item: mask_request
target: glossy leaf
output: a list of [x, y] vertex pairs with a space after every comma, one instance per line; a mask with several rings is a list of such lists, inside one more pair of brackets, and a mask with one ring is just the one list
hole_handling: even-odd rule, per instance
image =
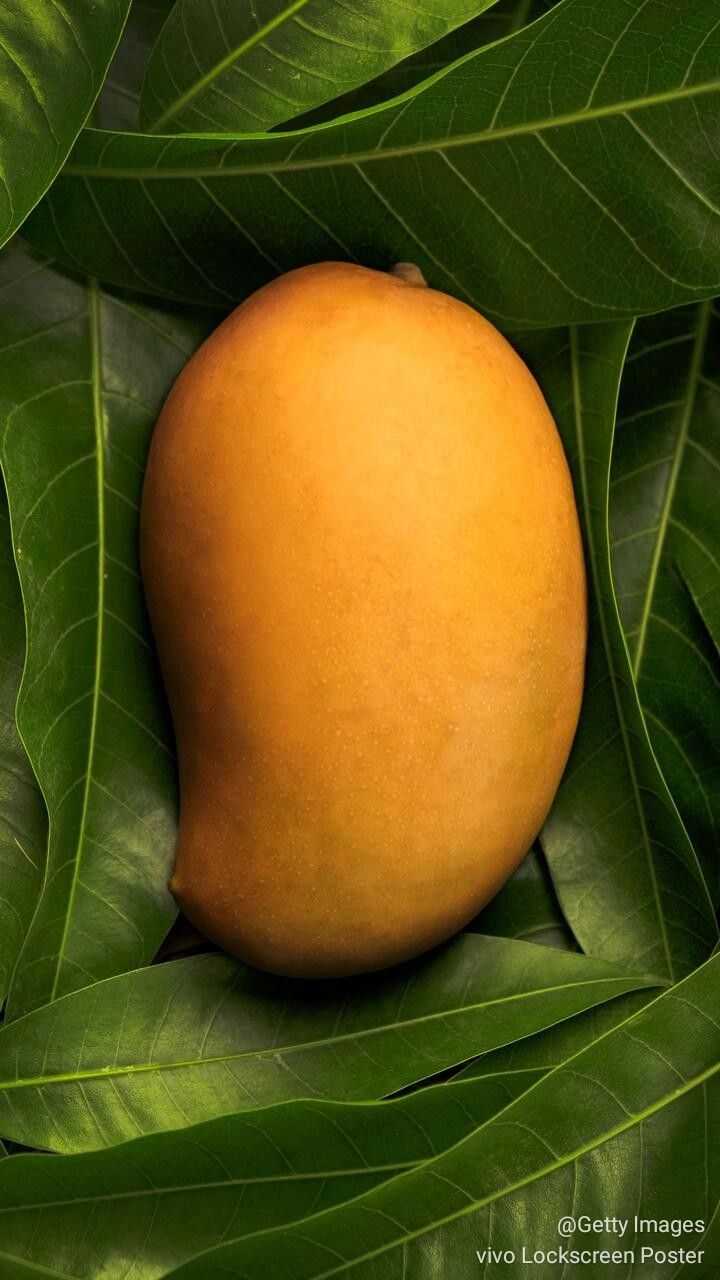
[[0, 1031], [0, 1134], [33, 1145], [68, 1151], [101, 1147], [142, 1133], [177, 1127], [248, 1108], [300, 1097], [330, 1098], [343, 1101], [375, 1099], [473, 1056], [535, 1032], [587, 1008], [653, 983], [616, 966], [575, 954], [505, 939], [485, 938], [467, 934], [443, 950], [404, 967], [362, 979], [320, 983], [285, 982], [250, 970], [221, 955], [191, 957], [107, 980], [39, 1009]]
[[472, 923], [469, 927], [472, 931], [504, 937], [512, 937], [542, 945], [554, 946], [572, 950], [577, 949], [577, 945], [563, 917], [542, 850], [536, 846], [524, 859], [511, 878]]
[[198, 341], [198, 324], [104, 294], [98, 287], [71, 281], [13, 245], [4, 258], [4, 306], [0, 320], [0, 406], [2, 461], [8, 484], [15, 549], [27, 616], [28, 652], [18, 709], [20, 730], [46, 800], [50, 817], [47, 877], [17, 968], [9, 1004], [13, 1015], [89, 982], [149, 961], [173, 918], [175, 908], [166, 886], [175, 837], [175, 770], [160, 682], [150, 642], [137, 563], [138, 507], [146, 448], [156, 413], [173, 379]]
[[[644, 1214], [673, 1217], [710, 1217], [720, 1173], [711, 1142], [718, 1115], [717, 1077], [720, 1067], [720, 960], [709, 962], [681, 984], [549, 1074], [461, 1142], [438, 1157], [365, 1193], [353, 1202], [325, 1211], [298, 1224], [219, 1247], [170, 1273], [175, 1280], [197, 1280], [208, 1275], [263, 1280], [271, 1273], [287, 1280], [322, 1280], [349, 1274], [356, 1280], [407, 1275], [416, 1280], [432, 1280], [440, 1274], [466, 1280], [479, 1274], [478, 1251], [491, 1240], [497, 1248], [558, 1247], [557, 1220], [573, 1210], [595, 1216]], [[532, 1268], [532, 1277], [557, 1277], [557, 1264]], [[607, 1263], [582, 1268], [593, 1280], [608, 1275]], [[637, 1265], [624, 1269], [624, 1276], [648, 1278], [638, 1256]], [[485, 1270], [491, 1276], [507, 1275], [507, 1265]], [[576, 1245], [588, 1244], [587, 1237], [577, 1236]]]
[[507, 1075], [526, 1076], [528, 1084], [564, 1062], [641, 1009], [657, 995], [651, 989], [625, 995], [609, 1003], [597, 1006], [551, 1027], [537, 1034], [487, 1053], [460, 1070], [453, 1079], [465, 1079], [470, 1077], [503, 1078]]
[[390, 1103], [361, 1105], [298, 1102], [226, 1117], [183, 1130], [144, 1137], [112, 1149], [75, 1156], [19, 1155], [0, 1172], [0, 1225], [3, 1252], [50, 1269], [93, 1280], [123, 1280], [135, 1270], [146, 1280], [155, 1280], [172, 1267], [221, 1242], [294, 1221], [347, 1200], [450, 1147], [508, 1104], [524, 1088], [517, 1076], [433, 1088]]
[[473, 51], [511, 35], [547, 12], [558, 0], [498, 0], [474, 19], [451, 32], [445, 37], [386, 71], [376, 79], [295, 121], [294, 128], [331, 120], [348, 113], [387, 103], [391, 98], [415, 89], [430, 77], [444, 70], [453, 62]]
[[619, 605], [635, 678], [655, 751], [699, 853], [708, 884], [716, 901], [720, 882], [720, 654], [720, 501], [720, 321], [710, 302], [644, 320], [636, 330], [622, 384], [619, 421], [614, 446], [610, 509], [613, 562]]
[[561, 905], [575, 936], [586, 951], [675, 977], [686, 974], [708, 956], [718, 937], [714, 914], [698, 861], [653, 753], [638, 700], [618, 614], [611, 571], [608, 526], [609, 477], [618, 390], [630, 329], [622, 324], [539, 336], [525, 346], [561, 431], [573, 473], [585, 541], [590, 593], [590, 638], [584, 702], [576, 743], [542, 838]]
[[0, 137], [3, 143], [0, 164], [0, 246], [7, 241], [51, 184], [86, 119], [102, 83], [128, 12], [129, 0], [98, 0], [90, 7], [85, 0], [66, 0], [62, 3], [20, 3], [4, 0], [0, 5]]
[[[17, 574], [13, 553], [4, 485], [0, 479], [0, 618], [1, 622], [0, 673], [0, 1008], [6, 998], [10, 982], [35, 906], [40, 887], [46, 849], [47, 823], [43, 801], [15, 724], [15, 707], [25, 653], [25, 628]], [[4, 282], [0, 273], [0, 291]]]
[[[720, 73], [720, 37], [715, 0], [696, 0], [689, 23], [684, 12], [662, 0], [609, 0], [589, 12], [585, 0], [566, 0], [533, 25], [463, 60], [418, 90], [378, 110], [315, 129], [264, 137], [149, 137], [85, 131], [50, 196], [33, 218], [31, 234], [40, 247], [88, 273], [138, 289], [227, 307], [284, 269], [331, 256], [386, 268], [397, 260], [416, 261], [432, 284], [470, 301], [506, 327], [533, 327], [634, 315], [708, 296], [720, 288], [720, 248], [715, 131]], [[583, 49], [583, 58], [568, 58], [568, 49]]]
[[680, 1267], [673, 1280], [715, 1280], [720, 1270], [720, 1193], [716, 1205], [703, 1240], [704, 1258], [700, 1265], [687, 1263]]
[[92, 123], [98, 127], [106, 129], [133, 130], [139, 128], [139, 107], [141, 86], [150, 52], [173, 6], [174, 0], [132, 0], [129, 16], [122, 36], [93, 112]]
[[[47, 1269], [24, 1263], [8, 1255], [4, 1254], [0, 1249], [0, 1280], [47, 1280]], [[53, 1273], [59, 1280], [75, 1280], [75, 1277], [64, 1277], [57, 1271]]]
[[[302, 121], [309, 124], [385, 101], [411, 88], [468, 52], [510, 34], [547, 10], [555, 0], [498, 0], [461, 28], [457, 28], [440, 40], [386, 71], [377, 79], [309, 113]], [[173, 0], [133, 0], [125, 29], [93, 113], [92, 124], [103, 129], [136, 130], [140, 128], [139, 111], [140, 91], [150, 53], [173, 5]]]
[[141, 97], [141, 125], [149, 133], [193, 132], [197, 133], [260, 132], [291, 119], [377, 76], [385, 69], [438, 40], [491, 4], [494, 0], [448, 0], [444, 3], [410, 7], [399, 0], [367, 0], [360, 10], [326, 0], [258, 0], [252, 5], [237, 4], [235, 0], [215, 0], [210, 9], [204, 0], [178, 0], [150, 56]]

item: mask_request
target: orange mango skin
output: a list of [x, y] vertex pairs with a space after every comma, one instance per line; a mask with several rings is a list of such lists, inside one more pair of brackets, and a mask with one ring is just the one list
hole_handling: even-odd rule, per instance
[[582, 548], [570, 476], [554, 422], [532, 375], [497, 330], [468, 306], [439, 292], [358, 266], [327, 263], [290, 272], [259, 291], [223, 322], [185, 367], [163, 409], [152, 442], [142, 506], [142, 564], [148, 601], [176, 730], [181, 794], [179, 841], [171, 890], [191, 921], [223, 947], [259, 968], [294, 976], [336, 976], [388, 967], [438, 944], [467, 923], [504, 883], [527, 851], [549, 810], [569, 753], [581, 702], [586, 636], [586, 598]]

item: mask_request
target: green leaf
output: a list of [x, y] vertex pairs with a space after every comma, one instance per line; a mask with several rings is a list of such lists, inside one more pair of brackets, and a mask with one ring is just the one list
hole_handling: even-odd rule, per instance
[[507, 883], [468, 927], [473, 931], [503, 937], [513, 937], [538, 944], [577, 950], [577, 945], [563, 917], [542, 850], [536, 846], [527, 855]]
[[585, 697], [578, 732], [567, 770], [541, 837], [563, 911], [583, 950], [674, 977], [686, 974], [707, 957], [717, 938], [717, 925], [700, 866], [653, 754], [633, 680], [619, 617], [611, 573], [608, 525], [609, 476], [618, 390], [630, 329], [624, 324], [538, 336], [525, 345], [561, 431], [573, 473], [585, 541], [590, 593], [590, 635]]
[[307, 1096], [348, 1101], [378, 1098], [471, 1057], [533, 1033], [593, 1005], [654, 984], [617, 966], [578, 955], [516, 941], [466, 934], [444, 949], [402, 968], [361, 979], [312, 984], [279, 980], [253, 971], [219, 955], [193, 957], [126, 974], [73, 993], [26, 1016], [0, 1031], [0, 1134], [32, 1145], [68, 1151], [101, 1147], [146, 1132], [177, 1127], [256, 1106]]
[[94, 109], [92, 121], [97, 127], [105, 129], [132, 130], [139, 128], [139, 107], [141, 86], [150, 52], [173, 6], [174, 0], [132, 0], [127, 23]]
[[49, 1274], [57, 1280], [76, 1280], [76, 1278], [60, 1272], [54, 1268], [50, 1270], [41, 1266], [23, 1262], [0, 1251], [0, 1280], [46, 1280]]
[[[219, 1247], [170, 1273], [177, 1280], [193, 1280], [212, 1275], [262, 1280], [272, 1273], [288, 1280], [322, 1280], [351, 1273], [356, 1280], [405, 1275], [424, 1280], [443, 1275], [469, 1280], [480, 1273], [476, 1251], [491, 1242], [501, 1248], [558, 1247], [557, 1220], [574, 1209], [591, 1217], [648, 1215], [663, 1206], [662, 1216], [700, 1218], [711, 1213], [713, 1188], [707, 1184], [719, 1090], [706, 1088], [720, 1069], [720, 961], [713, 960], [658, 1000], [554, 1070], [464, 1140], [440, 1156], [369, 1191], [352, 1202], [310, 1217], [301, 1223]], [[532, 1267], [533, 1280], [558, 1276], [558, 1267]], [[593, 1279], [608, 1275], [606, 1263], [581, 1269]], [[638, 1260], [624, 1275], [644, 1278], [650, 1273]], [[580, 1235], [571, 1244], [586, 1246], [597, 1242]], [[486, 1271], [486, 1275], [507, 1275], [507, 1266]]]
[[[0, 654], [0, 1007], [4, 1002], [38, 896], [46, 850], [47, 822], [44, 804], [15, 724], [15, 707], [25, 653], [25, 630], [20, 593], [12, 546], [4, 484], [0, 478], [0, 616], [2, 620], [2, 650]], [[0, 291], [3, 287], [2, 266], [0, 262]]]
[[50, 819], [47, 877], [16, 971], [10, 999], [11, 1016], [98, 978], [149, 962], [174, 916], [174, 905], [166, 887], [175, 836], [175, 766], [139, 578], [136, 547], [139, 500], [147, 443], [160, 404], [199, 337], [199, 324], [105, 294], [97, 286], [69, 280], [14, 243], [3, 260], [3, 309], [0, 318], [0, 451], [8, 486], [14, 541], [27, 617], [28, 652], [18, 708], [19, 728], [47, 803]]
[[3, 1253], [81, 1277], [120, 1277], [137, 1270], [145, 1280], [155, 1280], [170, 1268], [223, 1241], [291, 1222], [350, 1199], [397, 1174], [441, 1153], [507, 1105], [524, 1087], [515, 1076], [436, 1087], [390, 1103], [348, 1104], [297, 1102], [226, 1117], [182, 1130], [140, 1138], [109, 1150], [73, 1156], [19, 1155], [0, 1174], [0, 1225]]
[[2, 159], [0, 163], [0, 246], [8, 240], [48, 188], [61, 167], [94, 102], [119, 39], [128, 10], [130, 0], [98, 0], [90, 7], [85, 0], [64, 0], [63, 4], [48, 2], [18, 4], [16, 0], [4, 0], [0, 6], [0, 137], [2, 141]]
[[[416, 261], [432, 284], [471, 302], [507, 327], [523, 328], [635, 315], [708, 296], [720, 289], [720, 241], [717, 197], [718, 153], [712, 150], [718, 107], [720, 40], [715, 0], [696, 0], [691, 24], [679, 7], [655, 0], [628, 7], [628, 0], [610, 0], [593, 10], [591, 31], [584, 0], [565, 0], [540, 20], [501, 43], [478, 51], [414, 92], [386, 107], [311, 130], [273, 136], [160, 138], [85, 131], [66, 168], [32, 223], [31, 235], [41, 248], [88, 273], [141, 290], [228, 307], [282, 270], [324, 258], [358, 259], [370, 266], [387, 267], [399, 260]], [[583, 49], [583, 57], [568, 59], [568, 49]]]
[[438, 40], [491, 5], [494, 0], [448, 0], [441, 6], [409, 6], [400, 0], [367, 0], [360, 10], [328, 0], [257, 0], [251, 7], [232, 0], [215, 0], [209, 9], [206, 0], [177, 0], [150, 56], [141, 96], [141, 124], [150, 133], [198, 132], [260, 132], [298, 116], [378, 76], [383, 70]]
[[651, 991], [641, 991], [624, 995], [613, 1001], [590, 1009], [534, 1035], [486, 1054], [463, 1068], [454, 1078], [496, 1077], [503, 1078], [510, 1075], [526, 1076], [529, 1083], [578, 1053], [607, 1032], [645, 1006], [656, 994]]
[[720, 505], [720, 321], [709, 302], [644, 320], [636, 329], [621, 389], [620, 414], [614, 446], [610, 509], [613, 563], [619, 604], [634, 675], [655, 752], [697, 848], [711, 893], [717, 899], [720, 877], [718, 850], [720, 830], [720, 657]]
[[366, 110], [416, 88], [423, 82], [470, 52], [509, 36], [548, 11], [558, 0], [498, 0], [474, 19], [451, 32], [440, 40], [390, 68], [377, 78], [293, 122], [295, 128], [328, 121], [353, 111]]
[[720, 1270], [720, 1194], [703, 1240], [704, 1254], [704, 1260], [700, 1265], [687, 1263], [679, 1268], [672, 1280], [715, 1280]]
[[[498, 0], [461, 28], [457, 28], [439, 41], [384, 72], [381, 77], [310, 113], [304, 123], [312, 123], [385, 101], [416, 85], [469, 51], [508, 35], [548, 9], [555, 0]], [[141, 86], [150, 53], [165, 21], [173, 6], [173, 0], [133, 0], [124, 32], [94, 110], [92, 123], [102, 129], [139, 130], [139, 103]]]

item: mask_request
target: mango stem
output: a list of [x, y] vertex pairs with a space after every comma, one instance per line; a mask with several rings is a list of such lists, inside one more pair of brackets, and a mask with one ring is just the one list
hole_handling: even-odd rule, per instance
[[390, 274], [400, 279], [406, 283], [418, 287], [427, 287], [427, 282], [421, 270], [416, 264], [407, 262], [401, 262], [394, 265], [391, 270]]

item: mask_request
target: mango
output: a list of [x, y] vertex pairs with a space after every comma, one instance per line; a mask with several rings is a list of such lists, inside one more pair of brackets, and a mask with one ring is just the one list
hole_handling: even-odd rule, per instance
[[171, 889], [186, 914], [206, 935], [251, 964], [280, 974], [309, 977], [345, 975], [394, 965], [436, 945], [464, 926], [500, 888], [527, 851], [549, 810], [570, 750], [581, 702], [586, 634], [584, 560], [570, 476], [554, 421], [531, 373], [499, 332], [468, 305], [427, 287], [411, 269], [389, 274], [345, 264], [325, 263], [290, 272], [262, 289], [231, 314], [190, 360], [171, 391], [154, 432], [142, 500], [141, 555], [148, 602], [176, 732], [181, 801], [178, 848]]

